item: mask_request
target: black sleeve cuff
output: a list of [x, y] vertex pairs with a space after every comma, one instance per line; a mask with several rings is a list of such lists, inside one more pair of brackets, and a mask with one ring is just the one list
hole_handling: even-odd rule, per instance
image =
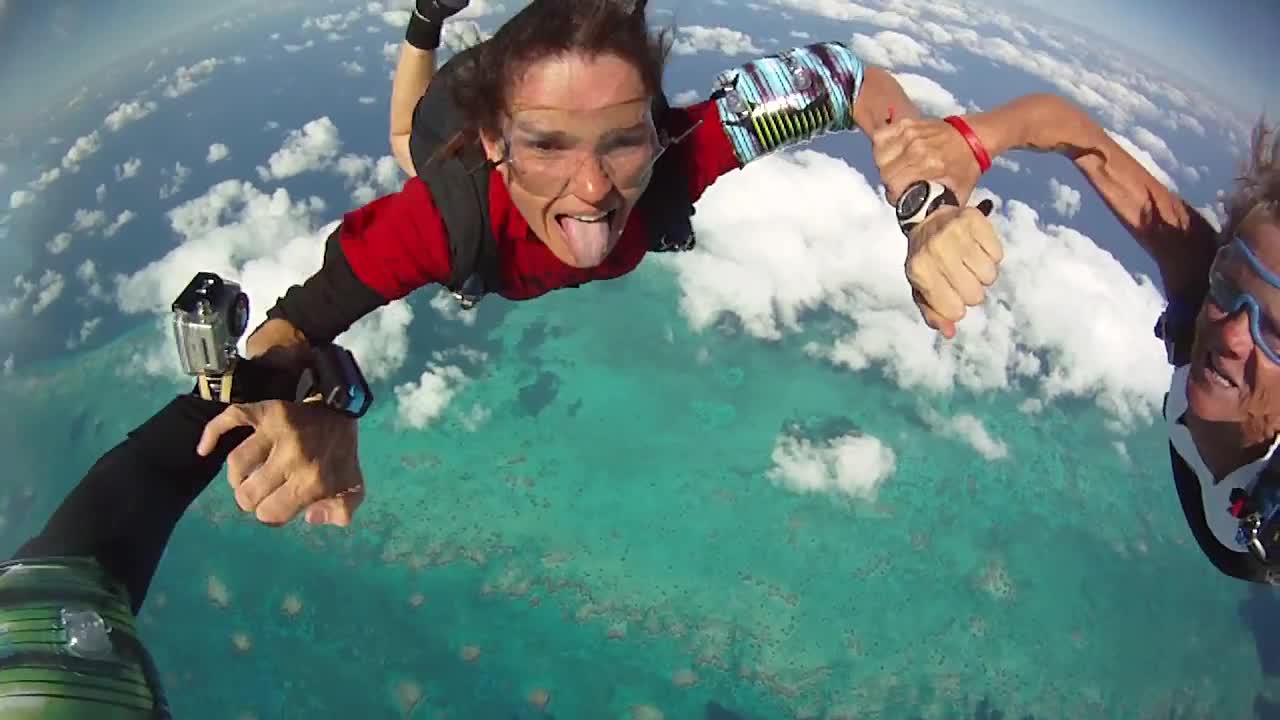
[[328, 236], [323, 265], [319, 271], [301, 285], [290, 288], [267, 313], [268, 319], [284, 319], [300, 331], [312, 345], [321, 345], [330, 343], [366, 315], [387, 304], [387, 300], [363, 283], [355, 274], [346, 258], [339, 241], [341, 225]]

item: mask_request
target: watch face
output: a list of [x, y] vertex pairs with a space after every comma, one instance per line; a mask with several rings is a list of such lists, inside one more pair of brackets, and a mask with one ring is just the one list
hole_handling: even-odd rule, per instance
[[900, 197], [897, 208], [897, 215], [900, 220], [909, 219], [919, 212], [928, 198], [929, 187], [926, 182], [921, 181], [915, 183]]
[[246, 329], [249, 318], [249, 304], [247, 295], [241, 291], [238, 295], [231, 309], [231, 314], [228, 319], [231, 336], [237, 338], [243, 335]]

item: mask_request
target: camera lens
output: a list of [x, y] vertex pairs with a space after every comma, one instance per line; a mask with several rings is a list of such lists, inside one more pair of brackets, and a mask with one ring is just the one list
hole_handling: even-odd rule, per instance
[[242, 336], [246, 330], [249, 317], [249, 301], [246, 293], [240, 292], [237, 296], [230, 316], [228, 320], [231, 336], [236, 337]]

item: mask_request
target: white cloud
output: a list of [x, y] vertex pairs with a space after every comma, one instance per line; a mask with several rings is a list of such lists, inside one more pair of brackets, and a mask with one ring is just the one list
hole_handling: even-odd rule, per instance
[[52, 270], [46, 270], [40, 278], [35, 301], [32, 307], [32, 315], [39, 315], [60, 297], [65, 287], [65, 278], [59, 273]]
[[1132, 129], [1132, 139], [1141, 147], [1149, 152], [1154, 159], [1163, 163], [1166, 168], [1175, 169], [1180, 165], [1166, 142], [1154, 133], [1143, 127], [1137, 126]]
[[122, 227], [136, 218], [136, 213], [130, 210], [126, 210], [121, 212], [113, 222], [104, 229], [103, 233], [104, 237], [112, 237], [119, 232]]
[[825, 446], [819, 446], [804, 438], [783, 435], [776, 440], [772, 455], [773, 466], [766, 472], [766, 477], [775, 484], [800, 493], [836, 493], [859, 499], [873, 499], [879, 485], [894, 472], [896, 465], [895, 453], [878, 439], [867, 435], [844, 436], [833, 440]]
[[54, 236], [45, 246], [50, 254], [57, 255], [61, 254], [71, 247], [72, 235], [66, 232], [62, 232]]
[[922, 418], [935, 432], [945, 436], [955, 438], [967, 444], [987, 460], [1005, 459], [1010, 455], [1006, 443], [991, 436], [980, 419], [970, 414], [961, 414], [948, 418], [943, 416], [930, 408], [925, 408]]
[[1201, 179], [1199, 171], [1193, 166], [1187, 165], [1179, 167], [1181, 172], [1182, 172], [1183, 176], [1187, 178], [1190, 183], [1198, 183]]
[[288, 53], [297, 53], [304, 49], [310, 48], [314, 46], [314, 41], [309, 39], [303, 44], [287, 44], [283, 45], [283, 49]]
[[1196, 208], [1206, 220], [1213, 227], [1215, 231], [1220, 232], [1226, 220], [1226, 212], [1220, 201], [1215, 201], [1208, 204]]
[[1067, 218], [1073, 217], [1081, 210], [1082, 196], [1079, 191], [1059, 181], [1055, 178], [1050, 178], [1049, 185], [1052, 201], [1052, 205], [1059, 214]]
[[459, 322], [467, 326], [474, 326], [479, 312], [479, 306], [474, 306], [470, 309], [463, 310], [452, 293], [446, 290], [440, 290], [431, 300], [429, 304], [440, 316], [448, 320]]
[[6, 163], [0, 162], [0, 177], [3, 177], [7, 172], [7, 168]]
[[926, 66], [941, 72], [950, 73], [956, 72], [955, 66], [945, 60], [934, 55], [932, 49], [927, 45], [907, 35], [888, 30], [877, 33], [874, 37], [858, 33], [853, 35], [850, 46], [860, 59], [871, 64], [887, 68], [903, 66], [917, 67]]
[[[213, 71], [223, 62], [217, 59], [209, 58], [188, 66], [181, 66], [174, 72], [174, 79], [164, 88], [164, 96], [171, 98], [182, 97], [208, 82]], [[160, 84], [165, 84], [166, 78], [160, 78]]]
[[74, 173], [79, 171], [79, 165], [85, 160], [97, 153], [102, 147], [100, 134], [95, 130], [88, 135], [80, 137], [68, 150], [61, 163], [63, 169]]
[[155, 111], [159, 105], [154, 101], [146, 101], [136, 100], [118, 104], [108, 115], [104, 121], [104, 126], [113, 132], [117, 132], [130, 123], [143, 119]]
[[394, 391], [397, 399], [399, 421], [405, 426], [416, 429], [425, 428], [440, 417], [461, 388], [469, 381], [462, 369], [453, 365], [437, 365], [431, 364], [422, 374], [418, 382], [398, 385]]
[[442, 46], [456, 53], [478, 44], [490, 38], [491, 34], [482, 30], [477, 22], [466, 20], [453, 20], [444, 24], [441, 41]]
[[363, 16], [359, 10], [351, 10], [344, 14], [340, 13], [328, 14], [323, 16], [306, 18], [302, 24], [303, 29], [313, 29], [323, 32], [343, 32], [354, 22], [358, 20]]
[[13, 374], [15, 366], [14, 356], [11, 352], [3, 363], [2, 371], [4, 376], [10, 376]]
[[95, 210], [77, 209], [74, 214], [73, 222], [70, 229], [74, 232], [86, 232], [104, 224], [106, 221], [106, 213], [101, 210]]
[[55, 167], [45, 171], [35, 180], [30, 183], [28, 187], [34, 192], [41, 192], [46, 189], [61, 177], [62, 167]]
[[99, 280], [94, 262], [90, 259], [85, 259], [78, 267], [76, 271], [76, 276], [82, 283], [85, 287], [88, 296], [94, 299], [106, 301], [108, 299]]
[[807, 40], [811, 39], [811, 35], [807, 32], [803, 31], [798, 31], [792, 30], [789, 34], [791, 37], [802, 40]]
[[95, 191], [96, 198], [99, 203], [101, 203], [104, 201], [107, 194], [107, 188], [105, 184], [100, 184]]
[[230, 153], [228, 146], [222, 143], [214, 143], [209, 146], [206, 161], [210, 164], [216, 163], [227, 158]]
[[140, 170], [142, 163], [141, 158], [131, 158], [121, 165], [115, 165], [115, 174], [117, 181], [123, 181], [137, 176]]
[[267, 167], [258, 166], [258, 174], [263, 181], [286, 179], [310, 171], [322, 170], [334, 161], [342, 146], [338, 130], [329, 117], [325, 116], [306, 123], [301, 130], [290, 131], [281, 148], [270, 156]]
[[377, 98], [370, 96], [362, 96], [358, 98], [358, 102], [363, 105], [371, 105], [377, 102]]
[[744, 55], [759, 55], [766, 52], [756, 46], [750, 36], [737, 30], [721, 27], [708, 27], [697, 25], [678, 27], [678, 35], [673, 46], [673, 53], [687, 55], [708, 51], [715, 51], [729, 56]]
[[[655, 258], [675, 273], [681, 289], [680, 308], [693, 329], [701, 332], [729, 317], [757, 339], [777, 340], [798, 330], [803, 314], [822, 309], [844, 315], [855, 329], [842, 336], [806, 345], [809, 354], [850, 370], [875, 370], [904, 389], [944, 393], [958, 387], [974, 393], [1026, 387], [1048, 402], [1063, 395], [1092, 399], [1109, 415], [1128, 423], [1151, 419], [1158, 411], [1170, 374], [1160, 341], [1151, 334], [1151, 325], [1163, 307], [1163, 297], [1149, 278], [1132, 276], [1117, 260], [1075, 229], [1043, 224], [1035, 211], [1020, 201], [1002, 202], [991, 218], [1005, 246], [1005, 260], [987, 303], [968, 312], [954, 341], [945, 340], [921, 322], [903, 272], [905, 249], [890, 208], [862, 175], [840, 160], [809, 151], [768, 156], [718, 181], [698, 204], [699, 248], [677, 259]], [[858, 242], [850, 242], [850, 228], [857, 228]]]
[[29, 204], [35, 200], [35, 194], [29, 191], [19, 190], [10, 194], [10, 209], [17, 209]]
[[177, 161], [172, 172], [163, 169], [161, 173], [172, 180], [160, 188], [159, 194], [159, 198], [163, 200], [175, 196], [180, 192], [191, 172], [190, 168], [183, 165]]
[[364, 205], [378, 197], [395, 191], [401, 188], [406, 178], [394, 157], [384, 156], [375, 161], [371, 157], [348, 154], [338, 159], [335, 165], [336, 171], [345, 178], [347, 187], [354, 188], [352, 192], [353, 204]]
[[[266, 194], [245, 181], [229, 180], [212, 186], [205, 194], [181, 204], [166, 214], [179, 243], [171, 252], [129, 276], [117, 276], [115, 297], [122, 313], [166, 313], [169, 303], [197, 271], [207, 270], [239, 282], [250, 298], [250, 329], [262, 323], [268, 308], [294, 284], [300, 284], [321, 266], [325, 239], [338, 223], [319, 224], [318, 216], [327, 210], [323, 201], [316, 197], [294, 201], [283, 187]], [[398, 301], [380, 309], [360, 321], [336, 340], [355, 354], [369, 380], [385, 379], [403, 364], [408, 352], [407, 327], [413, 316], [410, 305]], [[167, 361], [152, 365], [162, 373], [175, 374], [177, 367]]]
[[955, 114], [965, 114], [965, 109], [948, 90], [932, 79], [920, 75], [908, 73], [892, 73], [906, 94], [921, 110], [926, 116], [943, 117]]
[[387, 42], [382, 46], [382, 54], [385, 60], [393, 64], [395, 64], [398, 60], [400, 48], [401, 47], [399, 43]]
[[72, 350], [86, 342], [102, 321], [102, 317], [95, 317], [88, 320], [84, 321], [77, 335], [69, 338], [66, 343], [66, 349]]
[[1168, 188], [1177, 192], [1177, 186], [1175, 181], [1159, 164], [1149, 152], [1139, 147], [1134, 141], [1119, 133], [1106, 129], [1107, 134], [1111, 137], [1127, 152], [1132, 156], [1154, 177]]
[[358, 76], [364, 74], [365, 70], [364, 67], [355, 61], [343, 61], [340, 65], [341, 69], [349, 76]]
[[992, 161], [993, 165], [1001, 167], [1015, 173], [1020, 172], [1021, 168], [1021, 164], [1004, 156], [998, 156]]

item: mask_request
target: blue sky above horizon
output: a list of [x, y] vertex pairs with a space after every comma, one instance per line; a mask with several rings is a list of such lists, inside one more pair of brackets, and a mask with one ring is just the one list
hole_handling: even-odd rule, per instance
[[[1014, 11], [1039, 10], [1099, 34], [1187, 76], [1201, 89], [1222, 93], [1236, 111], [1254, 115], [1264, 109], [1280, 114], [1280, 92], [1272, 78], [1274, 59], [1268, 50], [1280, 35], [1280, 5], [1270, 0], [1219, 0], [1213, 4], [1192, 0], [1141, 0], [1119, 3], [1108, 0], [1077, 0], [1067, 4], [1054, 0], [997, 0]], [[139, 53], [152, 51], [176, 37], [208, 28], [214, 20], [262, 11], [259, 3], [243, 0], [210, 3], [194, 0], [96, 0], [90, 22], [74, 0], [0, 0], [0, 94], [25, 100], [0, 109], [0, 120], [23, 107], [37, 106], [74, 93], [78, 85], [90, 81], [100, 69]], [[269, 13], [323, 14], [328, 9], [345, 7], [334, 1], [304, 4], [295, 1], [270, 4]], [[387, 6], [400, 6], [405, 2], [387, 2]]]

